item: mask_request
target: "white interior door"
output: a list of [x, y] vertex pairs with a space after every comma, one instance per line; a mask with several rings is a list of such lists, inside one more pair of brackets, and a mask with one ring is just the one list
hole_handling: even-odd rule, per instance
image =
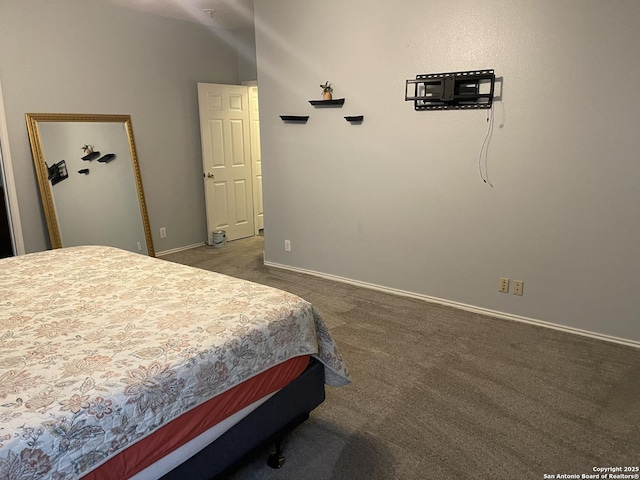
[[258, 97], [258, 86], [248, 86], [250, 117], [251, 149], [253, 173], [254, 221], [255, 235], [259, 234], [259, 231], [264, 228], [264, 216], [262, 186], [262, 162], [260, 144], [259, 112]]
[[225, 230], [227, 241], [254, 235], [253, 179], [252, 172], [248, 88], [243, 86], [198, 83], [198, 91], [206, 205], [207, 225], [209, 234], [215, 230]]

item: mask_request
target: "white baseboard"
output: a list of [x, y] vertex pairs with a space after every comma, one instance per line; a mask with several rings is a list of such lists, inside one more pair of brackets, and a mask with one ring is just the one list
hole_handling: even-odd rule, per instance
[[204, 242], [172, 249], [159, 252], [156, 252], [156, 257], [159, 257], [178, 252], [195, 248], [206, 245], [206, 243]]
[[601, 340], [633, 347], [640, 348], [640, 342], [616, 337], [566, 326], [544, 321], [465, 304], [444, 299], [387, 287], [337, 276], [285, 265], [264, 261], [265, 266], [277, 268], [310, 275], [365, 288], [407, 297], [419, 299], [431, 303], [435, 303], [478, 314], [526, 323]]

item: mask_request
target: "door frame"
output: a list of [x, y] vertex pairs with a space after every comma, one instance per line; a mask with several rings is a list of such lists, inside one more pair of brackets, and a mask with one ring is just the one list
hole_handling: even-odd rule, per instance
[[[260, 235], [260, 230], [264, 230], [264, 204], [263, 200], [262, 189], [258, 189], [257, 172], [257, 168], [255, 154], [254, 150], [255, 130], [254, 124], [252, 116], [253, 110], [250, 109], [250, 126], [249, 130], [252, 149], [251, 148], [252, 162], [252, 179], [254, 202], [254, 225], [255, 235]], [[251, 108], [251, 102], [249, 90], [252, 86], [258, 88], [258, 99], [259, 97], [259, 88], [257, 79], [250, 81], [243, 81], [241, 85], [247, 87], [249, 99], [249, 105]], [[262, 206], [262, 229], [260, 225], [259, 213], [256, 208], [258, 196], [260, 199], [260, 203]], [[258, 131], [257, 149], [261, 150], [259, 131]], [[259, 129], [259, 112], [258, 114], [258, 129]], [[260, 153], [260, 160], [262, 163], [262, 156]]]
[[[262, 160], [260, 140], [259, 99], [259, 91], [257, 85], [247, 85], [248, 94], [249, 116], [249, 129], [251, 148], [252, 180], [254, 211], [254, 229], [255, 235], [260, 235], [260, 230], [264, 230], [264, 206], [262, 190]], [[255, 88], [258, 96], [258, 103], [255, 105], [256, 109], [253, 108], [253, 103], [252, 89]]]
[[1, 82], [0, 85], [0, 168], [5, 191], [6, 199], [0, 199], [2, 201], [6, 203], [13, 250], [15, 255], [25, 255], [25, 251], [24, 240], [18, 206], [17, 191], [15, 185], [14, 175], [9, 146], [8, 130], [6, 120], [4, 102]]
[[[221, 84], [210, 82], [197, 82], [200, 83], [209, 83], [213, 85], [223, 85], [237, 87], [245, 87], [247, 99], [247, 105], [249, 109], [249, 120], [246, 132], [249, 136], [250, 147], [248, 151], [250, 157], [251, 179], [251, 187], [253, 199], [251, 207], [253, 211], [252, 214], [254, 226], [254, 232], [252, 236], [256, 236], [260, 234], [259, 230], [264, 229], [258, 227], [258, 217], [259, 213], [256, 210], [256, 198], [258, 194], [261, 198], [261, 204], [263, 204], [262, 199], [262, 190], [257, 188], [256, 175], [256, 161], [254, 149], [254, 141], [255, 135], [252, 120], [252, 113], [250, 108], [249, 91], [250, 87], [258, 87], [257, 79], [252, 81], [243, 81], [241, 85], [235, 84]], [[207, 244], [211, 243], [209, 236], [211, 234], [207, 219]], [[206, 187], [205, 185], [205, 204], [206, 202]], [[258, 141], [260, 139], [258, 131]], [[201, 144], [202, 142], [202, 132], [201, 134]], [[202, 172], [206, 176], [207, 172]], [[264, 211], [262, 214], [264, 220]], [[257, 148], [260, 148], [259, 143]]]

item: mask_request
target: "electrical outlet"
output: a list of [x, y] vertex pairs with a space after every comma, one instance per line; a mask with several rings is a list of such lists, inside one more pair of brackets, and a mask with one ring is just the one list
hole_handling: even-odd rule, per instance
[[523, 294], [523, 289], [524, 281], [520, 280], [516, 280], [515, 279], [514, 284], [513, 294], [516, 295], [522, 296]]
[[142, 251], [142, 246], [141, 242], [137, 242], [137, 247], [139, 251]]
[[158, 230], [160, 230], [160, 238], [165, 238], [167, 237], [166, 228], [164, 227], [162, 227]]
[[289, 240], [285, 240], [284, 243], [284, 248], [286, 252], [291, 252], [291, 241]]
[[502, 276], [499, 280], [499, 292], [506, 293], [510, 292], [509, 291], [509, 278], [503, 277]]

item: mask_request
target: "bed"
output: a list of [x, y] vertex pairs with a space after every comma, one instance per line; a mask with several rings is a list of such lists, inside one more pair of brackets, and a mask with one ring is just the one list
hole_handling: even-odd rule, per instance
[[212, 478], [236, 464], [249, 450], [279, 438], [307, 418], [311, 410], [324, 400], [324, 385], [343, 386], [350, 382], [349, 373], [330, 332], [315, 308], [297, 296], [266, 286], [109, 247], [87, 246], [53, 250], [0, 260], [0, 478], [86, 478]]

